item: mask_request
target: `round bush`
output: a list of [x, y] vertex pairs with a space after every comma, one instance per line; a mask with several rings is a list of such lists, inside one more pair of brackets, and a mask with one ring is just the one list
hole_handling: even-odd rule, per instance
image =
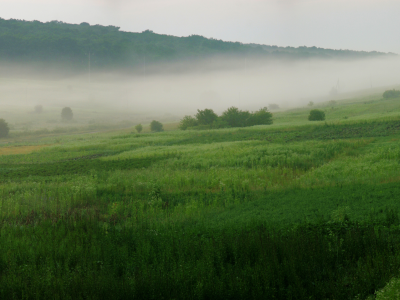
[[153, 120], [150, 125], [150, 128], [152, 132], [160, 132], [164, 130], [163, 128], [163, 124], [155, 120]]
[[309, 115], [308, 118], [309, 121], [321, 121], [325, 120], [325, 115], [324, 111], [316, 109], [312, 110], [311, 110]]

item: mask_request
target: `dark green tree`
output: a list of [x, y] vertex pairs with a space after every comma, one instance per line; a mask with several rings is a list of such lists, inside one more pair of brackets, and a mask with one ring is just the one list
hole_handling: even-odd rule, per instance
[[71, 108], [69, 107], [65, 107], [62, 109], [61, 116], [62, 120], [65, 121], [69, 121], [73, 119], [73, 113]]
[[311, 110], [309, 115], [308, 118], [309, 121], [321, 121], [325, 120], [325, 112], [321, 110], [315, 109], [313, 110]]
[[225, 122], [231, 127], [242, 127], [247, 126], [247, 121], [249, 118], [251, 114], [247, 111], [242, 111], [240, 110], [236, 107], [231, 107], [229, 108], [221, 114], [221, 120]]
[[0, 138], [7, 137], [9, 133], [9, 128], [8, 124], [4, 119], [0, 119]]
[[191, 116], [185, 116], [180, 122], [178, 127], [182, 130], [186, 130], [188, 128], [193, 127], [198, 125], [198, 120]]
[[199, 112], [196, 114], [196, 118], [197, 120], [199, 125], [211, 125], [216, 119], [217, 121], [218, 115], [211, 109], [206, 109], [202, 110], [196, 110]]
[[251, 114], [247, 121], [247, 126], [260, 125], [269, 125], [273, 123], [272, 118], [272, 113], [270, 113], [266, 107], [265, 107]]
[[143, 128], [144, 127], [140, 124], [139, 124], [135, 126], [135, 128], [138, 133], [142, 133], [141, 132]]
[[153, 120], [150, 125], [150, 128], [152, 132], [160, 132], [164, 130], [163, 128], [163, 124], [155, 120]]

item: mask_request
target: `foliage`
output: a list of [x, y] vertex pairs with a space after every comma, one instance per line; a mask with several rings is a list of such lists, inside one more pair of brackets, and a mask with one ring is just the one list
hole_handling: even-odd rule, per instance
[[199, 110], [196, 115], [196, 119], [190, 116], [185, 116], [180, 122], [179, 128], [184, 130], [190, 127], [194, 129], [209, 129], [214, 128], [214, 129], [234, 127], [243, 127], [257, 125], [268, 125], [272, 124], [272, 115], [266, 107], [262, 108], [255, 112], [251, 113], [247, 111], [242, 111], [235, 107], [229, 107], [219, 118], [212, 109]]
[[153, 120], [150, 125], [150, 128], [152, 132], [160, 132], [164, 130], [163, 128], [163, 124], [155, 120]]
[[73, 118], [73, 113], [71, 108], [69, 107], [64, 107], [61, 112], [61, 117], [63, 121], [71, 121]]
[[0, 119], [0, 138], [7, 137], [9, 133], [9, 126], [7, 122], [3, 119]]
[[272, 118], [272, 114], [268, 111], [269, 110], [265, 107], [255, 112], [251, 113], [246, 122], [247, 126], [260, 125], [269, 125], [273, 123]]
[[188, 128], [193, 127], [198, 125], [198, 123], [197, 119], [196, 119], [191, 116], [184, 116], [183, 120], [182, 118], [179, 124], [179, 129], [184, 130], [186, 130]]
[[212, 127], [212, 128], [216, 129], [225, 128], [229, 128], [230, 126], [227, 122], [220, 117], [219, 117], [213, 122]]
[[325, 112], [321, 110], [315, 109], [313, 110], [311, 110], [309, 115], [308, 118], [309, 121], [321, 121], [325, 120]]
[[[400, 126], [399, 118], [372, 120], [339, 121], [331, 124], [307, 123], [303, 110], [301, 126], [276, 125], [201, 131], [170, 131], [151, 134], [129, 134], [125, 131], [51, 136], [39, 139], [19, 139], [14, 145], [3, 145], [0, 167], [0, 246], [0, 299], [41, 299], [54, 298], [87, 299], [295, 299], [363, 299], [384, 287], [391, 278], [399, 276], [400, 263], [399, 174], [398, 170]], [[375, 295], [382, 297], [397, 293], [397, 285], [394, 281]], [[289, 111], [284, 117], [292, 119]]]
[[0, 19], [0, 55], [3, 60], [14, 60], [22, 62], [47, 62], [68, 64], [68, 67], [86, 68], [88, 59], [88, 52], [92, 57], [91, 66], [93, 70], [116, 67], [130, 70], [135, 67], [140, 68], [146, 55], [146, 64], [156, 63], [162, 60], [167, 61], [191, 58], [200, 58], [219, 54], [238, 55], [259, 56], [302, 59], [306, 57], [337, 58], [360, 58], [382, 56], [386, 54], [375, 52], [361, 52], [345, 50], [334, 50], [311, 47], [279, 47], [275, 46], [243, 44], [238, 42], [228, 42], [196, 35], [185, 37], [179, 37], [157, 34], [149, 29], [140, 33], [120, 31], [120, 27], [112, 26], [91, 25], [84, 22], [80, 24], [70, 24], [59, 21], [53, 21], [45, 23], [37, 21], [27, 21], [12, 19], [8, 20]]
[[221, 120], [225, 122], [231, 127], [245, 127], [250, 116], [250, 114], [248, 111], [244, 111], [240, 110], [236, 107], [230, 107], [222, 113], [221, 118]]
[[398, 90], [392, 89], [394, 90], [386, 90], [383, 94], [383, 98], [387, 99], [392, 98], [396, 98], [400, 97], [400, 91]]
[[140, 124], [137, 124], [135, 127], [135, 128], [138, 133], [142, 133], [141, 132], [143, 128], [144, 127]]
[[215, 112], [211, 109], [198, 110], [200, 109], [197, 110], [196, 118], [199, 125], [212, 125], [214, 121], [216, 121], [218, 117], [218, 115], [214, 113]]
[[313, 100], [312, 102], [311, 100], [308, 104], [309, 107], [312, 107], [314, 104]]

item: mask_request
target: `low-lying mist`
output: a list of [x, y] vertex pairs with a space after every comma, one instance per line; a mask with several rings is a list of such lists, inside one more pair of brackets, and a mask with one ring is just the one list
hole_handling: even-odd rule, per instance
[[[89, 68], [87, 74], [57, 76], [57, 73], [63, 74], [63, 69], [52, 70], [51, 78], [45, 76], [47, 71], [39, 71], [14, 65], [18, 72], [5, 72], [14, 66], [0, 65], [3, 69], [0, 78], [0, 117], [8, 120], [13, 124], [27, 124], [37, 128], [40, 120], [41, 127], [52, 126], [60, 121], [61, 108], [68, 106], [74, 111], [74, 119], [77, 124], [85, 124], [97, 122], [120, 122], [124, 120], [145, 123], [157, 118], [165, 122], [178, 121], [184, 114], [194, 115], [197, 109], [211, 108], [219, 114], [230, 106], [236, 106], [241, 109], [254, 110], [276, 103], [282, 110], [306, 105], [311, 99], [316, 103], [329, 100], [349, 97], [349, 93], [361, 90], [372, 93], [396, 86], [400, 84], [400, 59], [395, 56], [384, 58], [352, 61], [348, 60], [323, 60], [279, 61], [239, 58], [235, 59], [215, 58], [194, 63], [165, 64], [146, 66], [130, 74], [114, 72], [107, 73], [89, 72]], [[43, 106], [43, 114], [33, 114], [35, 105]]]

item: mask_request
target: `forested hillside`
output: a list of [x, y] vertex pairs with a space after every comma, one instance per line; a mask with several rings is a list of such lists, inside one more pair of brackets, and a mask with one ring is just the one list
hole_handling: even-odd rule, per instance
[[334, 50], [311, 47], [283, 47], [252, 44], [244, 44], [237, 42], [228, 42], [196, 35], [185, 37], [179, 37], [157, 34], [149, 30], [140, 33], [119, 31], [119, 27], [111, 26], [91, 25], [87, 23], [75, 24], [69, 24], [58, 21], [44, 23], [37, 21], [27, 21], [11, 19], [7, 20], [0, 18], [0, 59], [8, 61], [43, 63], [48, 62], [66, 63], [83, 68], [87, 67], [89, 52], [91, 56], [91, 63], [93, 68], [104, 68], [117, 67], [129, 68], [162, 61], [184, 61], [202, 58], [215, 55], [276, 58], [300, 59], [309, 57], [328, 58], [359, 58], [379, 56], [387, 54], [375, 52], [364, 52], [345, 50]]

